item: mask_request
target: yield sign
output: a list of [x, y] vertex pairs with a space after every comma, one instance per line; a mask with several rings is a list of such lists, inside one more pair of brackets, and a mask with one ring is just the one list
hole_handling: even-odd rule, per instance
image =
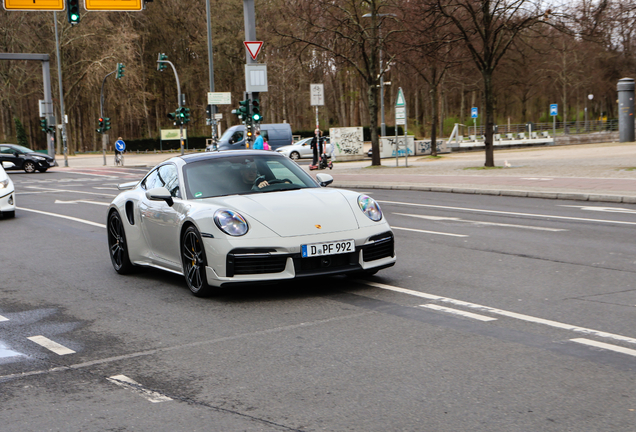
[[398, 91], [398, 94], [396, 100], [395, 106], [398, 107], [402, 107], [406, 105], [405, 103], [405, 99], [401, 88], [401, 86]]
[[264, 42], [260, 41], [244, 41], [244, 44], [253, 60], [255, 60], [259, 53]]

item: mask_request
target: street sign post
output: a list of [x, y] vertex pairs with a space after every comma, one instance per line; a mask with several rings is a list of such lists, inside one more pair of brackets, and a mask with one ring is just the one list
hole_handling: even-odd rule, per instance
[[558, 114], [558, 104], [550, 104], [550, 114], [553, 118], [553, 141], [556, 145], [556, 117]]
[[253, 60], [255, 60], [259, 53], [262, 47], [263, 43], [262, 41], [244, 41], [244, 44], [250, 55]]
[[84, 6], [87, 11], [139, 11], [143, 10], [143, 0], [84, 0]]
[[207, 96], [209, 105], [227, 105], [231, 104], [231, 92], [208, 92]]
[[65, 0], [3, 0], [4, 9], [10, 11], [33, 11], [37, 10], [42, 11], [61, 11], [65, 10]]
[[246, 90], [248, 93], [255, 92], [268, 92], [267, 68], [266, 64], [255, 64], [245, 64], [245, 70]]
[[122, 152], [124, 152], [126, 148], [125, 142], [122, 140], [117, 140], [115, 143], [115, 147], [117, 151]]
[[478, 108], [476, 107], [472, 107], [471, 110], [471, 117], [473, 120], [474, 124], [474, 128], [475, 142], [477, 139], [477, 131], [476, 120], [478, 117]]
[[315, 106], [316, 122], [316, 129], [319, 129], [319, 115], [318, 106], [324, 106], [324, 84], [320, 83], [321, 84], [310, 84], [310, 105]]
[[[399, 166], [399, 152], [398, 131], [398, 125], [404, 125], [405, 143], [407, 142], [407, 110], [406, 103], [403, 91], [401, 87], [398, 90], [395, 106], [395, 128], [396, 162], [396, 167]], [[408, 167], [408, 144], [405, 144], [405, 166]]]

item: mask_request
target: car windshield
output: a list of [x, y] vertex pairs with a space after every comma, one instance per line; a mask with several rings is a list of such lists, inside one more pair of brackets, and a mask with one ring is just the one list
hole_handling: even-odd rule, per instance
[[183, 169], [186, 192], [189, 199], [199, 199], [231, 195], [262, 193], [307, 188], [315, 188], [320, 187], [310, 176], [291, 160], [274, 154], [270, 155], [233, 156], [210, 158], [186, 164]]
[[229, 137], [231, 137], [235, 131], [236, 130], [229, 128], [231, 129], [226, 130], [219, 140], [220, 141], [225, 141], [229, 140]]
[[22, 153], [32, 153], [35, 151], [31, 149], [20, 145], [12, 145], [12, 148]]

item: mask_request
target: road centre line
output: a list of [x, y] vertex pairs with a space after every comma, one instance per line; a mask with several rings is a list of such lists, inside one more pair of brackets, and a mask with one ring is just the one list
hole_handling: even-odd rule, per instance
[[576, 338], [574, 339], [570, 339], [570, 341], [590, 346], [603, 349], [621, 353], [634, 356], [636, 357], [636, 350], [631, 349], [618, 346], [595, 341], [583, 338]]
[[72, 204], [81, 203], [99, 205], [105, 206], [109, 206], [110, 204], [111, 203], [103, 202], [92, 201], [82, 200], [73, 200], [67, 201], [59, 200], [55, 200], [54, 204]]
[[596, 330], [563, 323], [499, 309], [477, 304], [454, 299], [412, 290], [392, 286], [375, 282], [360, 280], [359, 283], [378, 288], [435, 301], [439, 301], [469, 308], [475, 309], [532, 323], [544, 325], [560, 329], [572, 331], [604, 338], [612, 339], [632, 344], [636, 344], [636, 339], [616, 334]]
[[442, 217], [423, 215], [397, 213], [392, 214], [423, 219], [437, 221], [451, 221], [462, 222], [480, 225], [484, 225], [506, 227], [526, 229], [548, 231], [554, 232], [565, 231], [569, 231], [566, 229], [561, 229], [540, 227], [523, 225], [511, 224], [488, 222], [481, 221], [467, 220], [459, 218], [451, 217]]
[[470, 318], [475, 319], [486, 322], [491, 321], [498, 320], [495, 318], [486, 316], [464, 311], [433, 304], [423, 304], [419, 306], [433, 310], [445, 312]]
[[423, 233], [439, 235], [453, 236], [456, 237], [469, 237], [468, 235], [464, 235], [448, 233], [439, 232], [424, 230], [408, 228], [392, 226], [391, 225], [391, 229], [398, 230], [410, 231]]
[[129, 389], [145, 398], [151, 402], [158, 403], [168, 401], [172, 401], [172, 399], [157, 392], [148, 389], [143, 386], [130, 378], [124, 375], [115, 375], [106, 379], [121, 387]]
[[39, 335], [26, 338], [37, 344], [59, 355], [65, 355], [74, 353], [76, 352], [66, 347], [43, 336]]
[[106, 228], [106, 225], [90, 221], [69, 216], [63, 215], [31, 209], [29, 209], [22, 207], [17, 208], [22, 211], [32, 212], [50, 216], [66, 219], [86, 224], [103, 228]]
[[45, 188], [37, 186], [26, 186], [26, 188], [33, 189], [37, 189], [48, 192], [64, 192], [73, 193], [86, 194], [102, 196], [105, 196], [114, 197], [118, 195], [96, 192], [80, 191], [75, 190], [71, 190], [55, 189]]
[[636, 210], [618, 207], [613, 207], [591, 206], [587, 206], [565, 205], [559, 205], [563, 207], [577, 208], [584, 211], [596, 211], [600, 212], [619, 213], [636, 214]]
[[454, 210], [486, 213], [519, 216], [523, 216], [543, 218], [547, 218], [567, 220], [573, 220], [589, 222], [612, 223], [630, 225], [636, 225], [636, 222], [631, 222], [593, 219], [585, 218], [562, 216], [548, 215], [534, 214], [530, 213], [510, 212], [492, 210], [469, 208], [446, 206], [421, 204], [417, 203], [400, 202], [377, 200], [379, 202], [385, 204], [403, 205], [421, 207]]

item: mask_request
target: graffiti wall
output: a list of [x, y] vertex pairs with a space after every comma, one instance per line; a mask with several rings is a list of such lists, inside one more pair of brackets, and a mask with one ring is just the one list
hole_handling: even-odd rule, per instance
[[[416, 141], [416, 147], [418, 155], [427, 155], [431, 154], [431, 140], [426, 141], [424, 140], [422, 141]], [[443, 140], [438, 140], [437, 143], [437, 150], [436, 148], [437, 153], [448, 153], [449, 151], [447, 147], [447, 142]]]
[[330, 138], [331, 142], [334, 147], [334, 154], [337, 156], [358, 155], [363, 155], [363, 127], [347, 127], [345, 128], [330, 128]]
[[[407, 136], [406, 139], [403, 135], [397, 137], [397, 141], [398, 145], [397, 154], [400, 157], [404, 156], [408, 153], [409, 156], [413, 156], [415, 152], [414, 136]], [[380, 137], [380, 157], [383, 158], [396, 157], [396, 137], [392, 136], [393, 137]]]

